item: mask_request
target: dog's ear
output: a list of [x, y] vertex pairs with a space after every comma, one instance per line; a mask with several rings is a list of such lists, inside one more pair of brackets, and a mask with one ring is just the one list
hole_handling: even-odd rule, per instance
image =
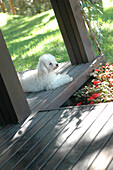
[[49, 70], [46, 65], [46, 62], [45, 64], [42, 58], [40, 58], [39, 61], [38, 66], [37, 66], [39, 74], [42, 75], [48, 74]]

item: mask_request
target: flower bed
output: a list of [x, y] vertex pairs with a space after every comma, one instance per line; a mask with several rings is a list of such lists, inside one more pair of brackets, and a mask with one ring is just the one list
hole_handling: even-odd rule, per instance
[[72, 105], [77, 106], [82, 105], [86, 105], [90, 104], [99, 103], [109, 102], [113, 101], [113, 64], [108, 63], [104, 66], [100, 66], [97, 70], [96, 68], [93, 73], [90, 74], [90, 78], [88, 82], [79, 90], [66, 102], [64, 106], [69, 105], [67, 106]]
[[90, 82], [87, 83], [84, 87], [79, 90], [74, 94], [75, 100], [75, 105], [90, 104], [96, 103], [109, 102], [113, 101], [113, 64], [108, 63], [104, 66], [100, 66], [99, 69], [95, 69], [93, 73], [90, 74], [91, 77]]

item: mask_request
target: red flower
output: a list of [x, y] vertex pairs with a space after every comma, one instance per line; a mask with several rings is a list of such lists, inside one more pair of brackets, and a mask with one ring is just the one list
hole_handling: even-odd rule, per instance
[[82, 104], [82, 102], [80, 102], [75, 106], [78, 106]]
[[109, 66], [110, 64], [111, 63], [106, 63], [105, 67], [106, 66]]
[[106, 75], [107, 78], [111, 78], [111, 76], [110, 75]]
[[109, 84], [113, 84], [113, 81], [110, 81]]
[[93, 104], [93, 102], [92, 100], [89, 104], [89, 105], [92, 104]]
[[96, 85], [102, 82], [100, 81], [93, 81], [93, 84]]
[[102, 66], [102, 68], [105, 68], [105, 66]]
[[100, 70], [99, 69], [95, 69], [96, 72], [100, 72]]
[[99, 85], [95, 85], [95, 88], [99, 87], [97, 86]]
[[101, 93], [96, 93], [92, 95], [88, 100], [88, 101], [93, 100], [99, 96], [100, 96]]

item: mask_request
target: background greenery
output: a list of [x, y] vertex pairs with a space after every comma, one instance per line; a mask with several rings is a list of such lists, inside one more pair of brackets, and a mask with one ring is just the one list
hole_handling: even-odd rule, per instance
[[1, 22], [1, 26], [2, 32], [6, 41], [9, 51], [17, 71], [28, 69], [35, 68], [37, 64], [39, 56], [46, 53], [50, 53], [56, 56], [58, 62], [62, 62], [68, 60], [68, 56], [62, 37], [56, 20], [52, 9], [49, 11], [36, 15], [27, 17], [23, 16], [15, 15], [14, 16], [5, 14], [0, 14], [0, 20], [3, 19]]
[[[15, 11], [17, 15], [25, 15], [29, 16], [39, 13], [46, 11], [49, 11], [47, 10], [52, 9], [52, 7], [50, 1], [51, 0], [12, 0], [12, 1], [14, 8]], [[5, 6], [5, 8], [6, 12], [11, 14], [12, 13], [10, 8], [9, 1], [10, 0], [1, 0], [4, 2]]]
[[[69, 58], [62, 38], [56, 19], [53, 10], [49, 10], [36, 15], [31, 16], [6, 14], [0, 13], [0, 27], [4, 36], [7, 45], [14, 64], [17, 71], [21, 71], [27, 69], [35, 68], [37, 64], [39, 56], [45, 53], [49, 53], [53, 54], [56, 58], [58, 62], [61, 62], [69, 60]], [[113, 56], [112, 58], [113, 52], [113, 13], [112, 15], [113, 8], [113, 4], [109, 3], [108, 2], [109, 1], [104, 0], [104, 3], [103, 14], [99, 14], [98, 19], [98, 21], [99, 27], [97, 27], [96, 19], [93, 19], [93, 26], [97, 33], [98, 40], [101, 42], [102, 49], [108, 62], [113, 63]], [[97, 53], [96, 50], [95, 48], [95, 52]], [[105, 3], [107, 2], [107, 6]]]

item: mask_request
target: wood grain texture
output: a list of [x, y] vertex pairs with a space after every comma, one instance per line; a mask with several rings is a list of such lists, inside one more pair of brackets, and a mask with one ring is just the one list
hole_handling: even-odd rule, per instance
[[95, 169], [99, 169], [103, 170], [107, 168], [110, 170], [113, 169], [112, 157], [113, 139], [113, 129], [112, 125], [113, 117], [112, 107], [113, 103], [104, 103], [92, 105], [66, 108], [62, 108], [56, 109], [49, 111], [41, 111], [33, 116], [29, 116], [29, 119], [21, 124], [8, 126], [4, 128], [0, 129], [0, 169], [4, 170], [9, 169], [15, 169], [13, 170], [22, 169], [43, 169], [47, 170], [52, 169], [73, 169], [77, 170]]
[[79, 1], [79, 0], [74, 1], [72, 0], [61, 0], [63, 1], [57, 0], [51, 0], [52, 5], [58, 22], [63, 38], [72, 64], [79, 64], [88, 62], [92, 61], [95, 57], [94, 53], [87, 30], [85, 26], [84, 20], [83, 20], [80, 6]]
[[54, 90], [38, 92], [39, 93], [31, 93], [26, 97], [29, 104], [31, 110], [35, 112], [42, 110], [58, 108], [76, 91], [88, 80], [89, 76], [88, 76], [90, 72], [92, 72], [99, 64], [104, 62], [105, 61], [105, 57], [103, 56], [98, 56], [100, 57], [96, 57], [96, 59], [92, 62], [91, 62], [84, 64], [77, 65], [65, 64], [65, 62], [63, 67], [63, 63], [59, 70], [57, 70], [57, 73], [61, 73], [64, 74], [66, 73], [73, 77], [74, 80], [71, 82], [58, 88]]
[[1, 82], [0, 94], [1, 98], [0, 103], [0, 111], [4, 120], [5, 123], [15, 123], [20, 122], [27, 117], [30, 113], [29, 107], [26, 101], [26, 99], [19, 81], [14, 67], [9, 53], [2, 34], [0, 29], [0, 84]]

